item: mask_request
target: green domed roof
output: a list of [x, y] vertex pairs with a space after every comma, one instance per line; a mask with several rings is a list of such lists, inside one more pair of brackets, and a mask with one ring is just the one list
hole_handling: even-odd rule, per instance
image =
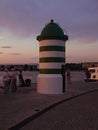
[[64, 41], [68, 40], [68, 36], [63, 34], [65, 33], [63, 31], [58, 24], [54, 23], [52, 19], [51, 22], [44, 27], [41, 33], [41, 35], [37, 36], [37, 40], [39, 41], [44, 40], [53, 39], [64, 40]]

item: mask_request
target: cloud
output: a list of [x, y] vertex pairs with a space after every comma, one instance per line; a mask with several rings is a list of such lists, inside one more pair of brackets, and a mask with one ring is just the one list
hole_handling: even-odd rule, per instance
[[66, 0], [56, 1], [56, 3], [55, 5], [55, 1], [51, 0], [26, 0], [0, 0], [0, 26], [6, 28], [16, 36], [25, 38], [26, 37], [36, 36], [37, 32], [39, 35], [41, 31], [45, 24], [49, 22], [51, 18], [55, 20], [55, 22], [59, 23], [59, 24], [62, 28], [66, 29], [70, 39], [81, 39], [83, 40], [88, 39], [88, 43], [90, 41], [98, 41], [98, 1], [96, 0], [73, 0], [75, 1], [70, 0]]
[[3, 46], [0, 48], [12, 48], [12, 46]]
[[21, 53], [10, 53], [10, 55], [21, 55]]

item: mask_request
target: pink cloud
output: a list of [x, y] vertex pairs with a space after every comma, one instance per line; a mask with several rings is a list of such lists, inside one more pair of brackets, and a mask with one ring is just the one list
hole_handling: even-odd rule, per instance
[[21, 55], [21, 53], [10, 53], [10, 55]]

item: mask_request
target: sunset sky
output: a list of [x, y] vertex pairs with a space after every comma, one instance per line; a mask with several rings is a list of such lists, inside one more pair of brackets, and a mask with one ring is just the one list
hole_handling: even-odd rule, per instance
[[39, 49], [39, 43], [36, 39], [36, 38], [41, 32], [45, 25], [49, 23], [51, 19], [54, 19], [54, 22], [58, 23], [60, 26], [69, 37], [69, 39], [66, 43], [66, 59], [67, 63], [71, 63], [92, 62], [98, 62], [98, 0], [0, 0], [0, 64], [9, 64], [13, 63], [16, 64], [21, 64], [38, 63]]

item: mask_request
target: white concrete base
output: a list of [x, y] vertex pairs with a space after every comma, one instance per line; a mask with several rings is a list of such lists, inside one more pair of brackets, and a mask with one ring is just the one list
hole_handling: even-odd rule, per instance
[[63, 91], [62, 76], [59, 74], [39, 74], [37, 78], [37, 91], [38, 93], [49, 94], [62, 94], [63, 92]]

